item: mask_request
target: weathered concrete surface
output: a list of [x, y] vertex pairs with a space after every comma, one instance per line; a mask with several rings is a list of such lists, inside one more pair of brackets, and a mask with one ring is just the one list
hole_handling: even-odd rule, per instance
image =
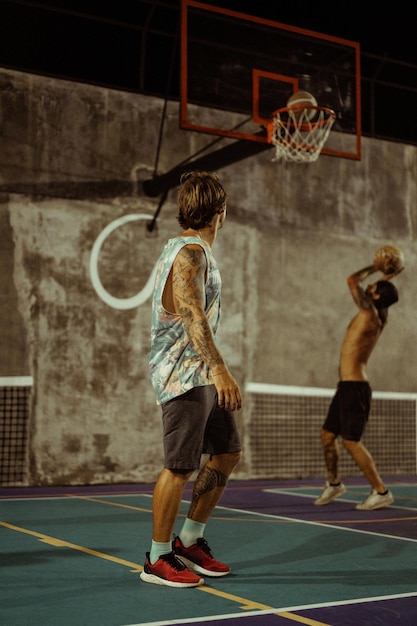
[[[154, 480], [162, 465], [160, 413], [149, 381], [147, 359], [149, 347], [150, 301], [127, 311], [110, 307], [97, 295], [90, 277], [91, 251], [100, 234], [113, 220], [131, 214], [154, 215], [160, 199], [145, 196], [141, 183], [151, 177], [159, 153], [158, 172], [163, 173], [210, 144], [214, 138], [178, 129], [178, 103], [169, 103], [163, 118], [164, 102], [150, 98], [0, 69], [0, 97], [2, 116], [0, 123], [0, 165], [2, 273], [0, 376], [32, 374], [34, 381], [30, 422], [30, 483], [35, 484], [72, 484]], [[214, 247], [223, 275], [223, 323], [218, 337], [225, 357], [242, 387], [249, 381], [306, 386], [333, 387], [337, 381], [338, 353], [345, 329], [356, 309], [346, 287], [346, 275], [370, 263], [376, 247], [392, 242], [404, 250], [408, 269], [396, 279], [401, 301], [391, 309], [390, 321], [370, 363], [369, 373], [374, 390], [416, 392], [415, 366], [417, 338], [414, 310], [417, 289], [412, 271], [416, 264], [416, 196], [417, 148], [364, 139], [362, 162], [323, 156], [315, 163], [307, 165], [273, 163], [271, 150], [218, 171], [229, 194], [228, 219]], [[101, 246], [98, 262], [99, 276], [107, 292], [118, 298], [128, 298], [143, 289], [166, 238], [178, 232], [175, 188], [163, 204], [156, 231], [149, 233], [144, 220], [130, 222], [113, 231]], [[250, 477], [250, 449], [235, 476]], [[244, 442], [249, 415], [243, 408], [238, 417]], [[158, 144], [159, 130], [163, 121], [162, 142]]]

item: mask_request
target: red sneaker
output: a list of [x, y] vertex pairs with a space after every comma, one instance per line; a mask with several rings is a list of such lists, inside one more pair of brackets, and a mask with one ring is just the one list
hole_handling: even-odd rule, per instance
[[179, 560], [173, 552], [166, 555], [162, 555], [155, 564], [151, 564], [149, 558], [149, 552], [147, 552], [144, 568], [140, 575], [141, 579], [146, 582], [174, 587], [195, 587], [204, 584], [204, 579], [187, 569], [185, 565]]
[[184, 547], [179, 537], [175, 537], [173, 544], [173, 548], [176, 555], [189, 567], [202, 574], [214, 577], [219, 577], [229, 574], [231, 570], [229, 566], [215, 559], [205, 539], [201, 538], [197, 539], [197, 543], [187, 548]]

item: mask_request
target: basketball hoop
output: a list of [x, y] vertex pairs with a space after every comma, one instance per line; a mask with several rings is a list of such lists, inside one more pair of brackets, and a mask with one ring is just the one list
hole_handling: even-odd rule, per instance
[[322, 149], [328, 137], [336, 117], [335, 113], [331, 108], [309, 105], [283, 107], [273, 113], [271, 122], [268, 126], [268, 139], [275, 147], [275, 156], [274, 161], [282, 159], [286, 161], [291, 161], [301, 163], [313, 162], [317, 160]]

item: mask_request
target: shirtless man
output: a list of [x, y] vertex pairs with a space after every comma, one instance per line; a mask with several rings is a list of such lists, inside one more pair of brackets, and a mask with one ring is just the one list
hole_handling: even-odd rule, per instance
[[348, 286], [359, 311], [349, 324], [341, 349], [339, 371], [339, 384], [320, 433], [323, 448], [328, 479], [323, 492], [314, 503], [323, 506], [347, 491], [341, 480], [338, 471], [339, 450], [337, 436], [341, 436], [345, 448], [362, 471], [372, 487], [370, 495], [361, 503], [355, 507], [360, 510], [374, 510], [390, 505], [394, 500], [391, 492], [387, 489], [380, 476], [371, 455], [361, 440], [370, 413], [372, 391], [367, 378], [366, 369], [367, 363], [387, 321], [388, 307], [398, 301], [398, 293], [396, 287], [388, 281], [402, 270], [384, 274], [382, 279], [364, 289], [360, 285], [373, 272], [386, 270], [383, 259], [376, 256], [374, 264], [356, 272], [347, 279]]

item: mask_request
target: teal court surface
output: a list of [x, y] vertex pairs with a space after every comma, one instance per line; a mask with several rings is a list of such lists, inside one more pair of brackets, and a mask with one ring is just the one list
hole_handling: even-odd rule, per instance
[[[346, 478], [347, 493], [327, 506], [315, 507], [313, 501], [321, 492], [324, 483], [317, 481], [230, 481], [219, 506], [208, 523], [205, 536], [216, 557], [232, 565], [232, 574], [222, 578], [206, 578], [203, 586], [191, 589], [179, 589], [145, 583], [139, 578], [152, 535], [152, 485], [126, 485], [56, 488], [0, 488], [0, 543], [1, 549], [0, 626], [114, 626], [192, 624], [224, 626], [291, 626], [295, 624], [314, 626], [417, 626], [417, 506], [416, 477], [385, 479], [396, 499], [390, 507], [374, 511], [357, 511], [354, 506], [368, 495], [369, 489], [363, 480]], [[187, 488], [175, 532], [179, 532], [191, 493], [191, 483]]]

